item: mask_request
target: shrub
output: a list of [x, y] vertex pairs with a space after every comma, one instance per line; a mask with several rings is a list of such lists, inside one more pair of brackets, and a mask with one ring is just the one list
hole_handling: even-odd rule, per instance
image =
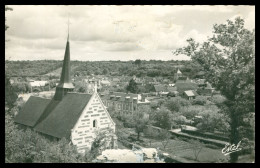
[[215, 95], [211, 97], [210, 100], [212, 102], [216, 104], [220, 104], [224, 102], [226, 99], [224, 96], [220, 95]]
[[203, 96], [197, 96], [192, 102], [193, 105], [205, 105], [207, 101], [207, 98]]
[[191, 105], [189, 101], [185, 99], [178, 97], [174, 97], [167, 101], [165, 106], [171, 111], [174, 112], [172, 111], [179, 112], [181, 108], [182, 107], [186, 107]]

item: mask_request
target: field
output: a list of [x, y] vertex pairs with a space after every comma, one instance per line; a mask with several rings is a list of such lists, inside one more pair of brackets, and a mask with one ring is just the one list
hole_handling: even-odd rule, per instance
[[[195, 159], [194, 154], [194, 152], [192, 148], [194, 144], [189, 143], [181, 140], [170, 140], [167, 146], [166, 145], [166, 149], [163, 149], [163, 147], [162, 143], [158, 141], [154, 141], [151, 143], [151, 147], [157, 148], [158, 147], [162, 150], [170, 154], [171, 155], [176, 156], [187, 159], [188, 160], [193, 160]], [[223, 155], [221, 152], [222, 149], [221, 148], [217, 149], [212, 149], [207, 147], [203, 147], [203, 148], [198, 156], [198, 161], [201, 162], [209, 163], [218, 161], [218, 159], [224, 159], [229, 157]]]

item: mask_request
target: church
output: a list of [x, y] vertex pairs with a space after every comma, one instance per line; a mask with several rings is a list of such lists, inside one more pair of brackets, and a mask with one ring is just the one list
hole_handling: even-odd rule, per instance
[[[31, 96], [19, 113], [14, 117], [14, 122], [29, 127], [45, 135], [59, 139], [66, 138], [70, 140], [72, 144], [77, 146], [78, 152], [83, 153], [91, 148], [91, 146], [96, 136], [98, 131], [110, 129], [115, 133], [115, 128], [116, 126], [105, 107], [100, 97], [97, 92], [97, 88], [96, 84], [93, 94], [73, 93], [74, 87], [71, 81], [70, 70], [70, 51], [69, 34], [68, 34], [62, 70], [59, 83], [56, 88], [55, 94], [52, 99], [48, 99], [39, 97]], [[114, 135], [106, 148], [117, 148], [117, 137]]]

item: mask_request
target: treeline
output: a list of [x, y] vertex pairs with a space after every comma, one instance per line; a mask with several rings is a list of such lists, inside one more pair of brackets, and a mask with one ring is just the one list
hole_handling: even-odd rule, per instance
[[[148, 61], [142, 60], [138, 60], [134, 61], [97, 61], [93, 62], [87, 61], [71, 61], [71, 66], [76, 67], [71, 69], [72, 71], [72, 75], [83, 76], [94, 74], [95, 75], [103, 75], [120, 76], [124, 75], [127, 76], [131, 76], [135, 75], [138, 77], [146, 77], [144, 76], [153, 77], [173, 77], [177, 70], [178, 67], [185, 76], [192, 78], [196, 77], [196, 76], [201, 69], [198, 65], [193, 62], [189, 61], [160, 61], [152, 60]], [[37, 61], [5, 61], [5, 67], [6, 73], [10, 76], [32, 76], [43, 75], [51, 72], [61, 67], [62, 67], [62, 61], [48, 60], [41, 60]]]
[[10, 76], [34, 76], [43, 75], [56, 69], [62, 66], [62, 61], [48, 60], [39, 60], [37, 61], [5, 61], [5, 70], [7, 75]]

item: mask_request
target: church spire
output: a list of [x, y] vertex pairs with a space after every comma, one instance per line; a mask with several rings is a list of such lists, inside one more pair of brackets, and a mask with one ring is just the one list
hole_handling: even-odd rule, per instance
[[65, 53], [64, 57], [62, 70], [59, 84], [58, 85], [56, 88], [56, 92], [54, 98], [54, 99], [59, 100], [61, 100], [64, 95], [69, 91], [73, 91], [74, 87], [71, 81], [70, 72], [70, 53], [69, 36], [69, 19], [68, 22], [68, 36], [66, 46]]

